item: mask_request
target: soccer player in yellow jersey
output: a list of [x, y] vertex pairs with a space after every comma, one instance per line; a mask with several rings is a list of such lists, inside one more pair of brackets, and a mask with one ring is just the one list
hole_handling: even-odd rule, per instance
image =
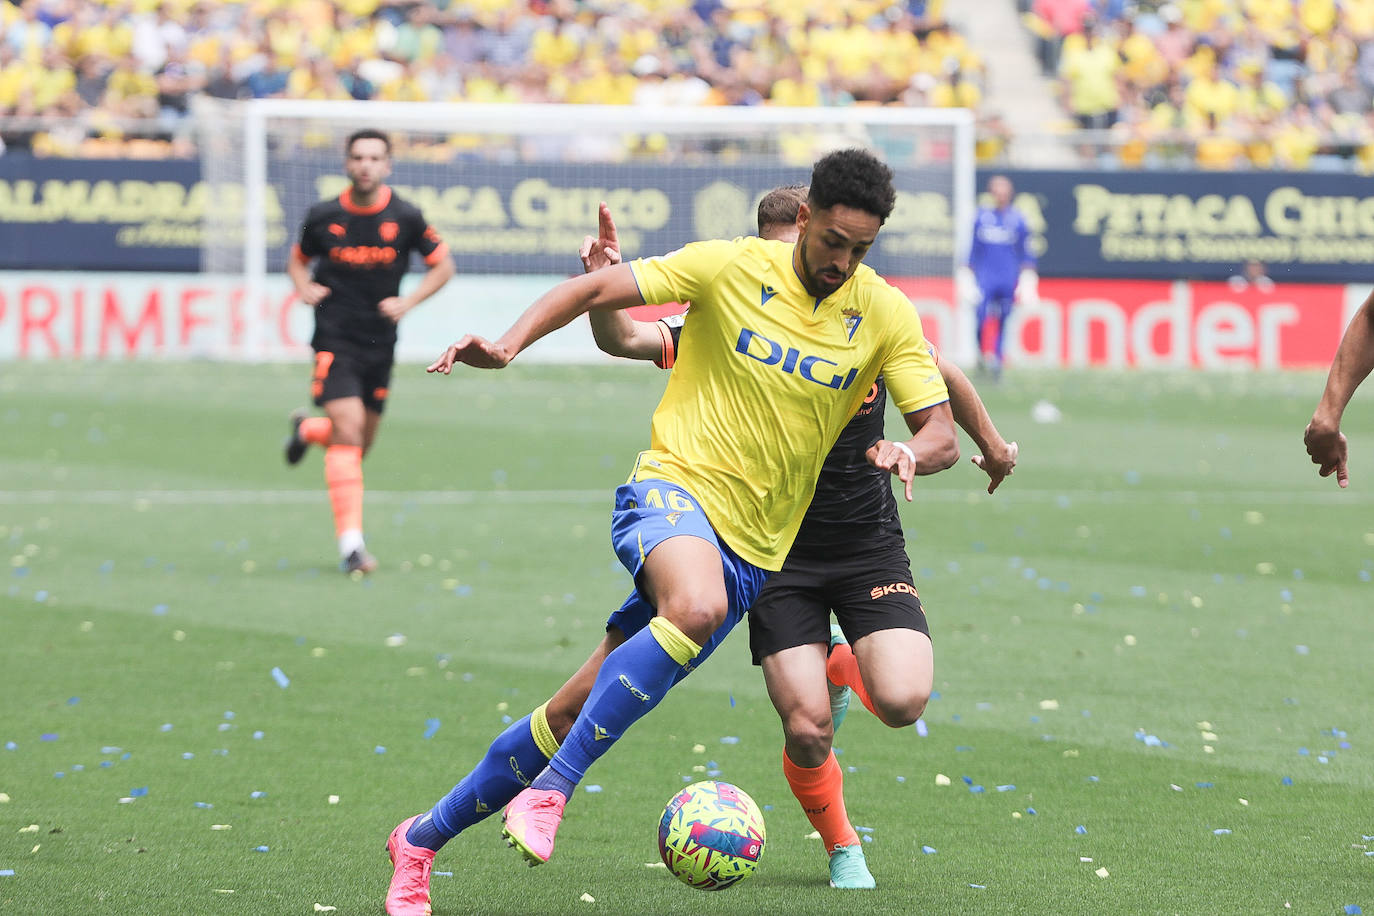
[[[695, 243], [663, 258], [619, 265], [563, 282], [535, 302], [497, 342], [465, 335], [428, 368], [447, 374], [456, 363], [500, 369], [534, 341], [593, 308], [623, 308], [648, 302], [692, 301], [693, 307], [683, 329], [684, 350], [653, 419], [651, 443], [616, 496], [612, 537], [621, 560], [635, 577], [636, 589], [612, 620], [629, 638], [605, 658], [584, 709], [547, 767], [507, 808], [505, 835], [534, 865], [549, 859], [566, 800], [588, 767], [679, 680], [705, 660], [752, 603], [769, 571], [780, 568], [808, 506], [824, 457], [881, 372], [913, 435], [907, 442], [883, 442], [868, 460], [910, 486], [913, 475], [935, 473], [953, 464], [958, 452], [946, 390], [910, 302], [861, 263], [896, 201], [889, 169], [865, 150], [842, 150], [817, 161], [798, 223], [800, 237], [794, 245], [753, 238]], [[426, 825], [411, 817], [396, 828], [388, 844], [397, 871], [427, 873], [433, 858]], [[873, 661], [878, 665], [903, 665], [896, 656]], [[392, 913], [424, 913], [417, 908], [394, 907]]]

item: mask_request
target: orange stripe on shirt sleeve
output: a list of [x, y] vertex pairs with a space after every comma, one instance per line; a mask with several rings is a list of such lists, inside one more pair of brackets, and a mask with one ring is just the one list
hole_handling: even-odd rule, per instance
[[672, 332], [666, 324], [658, 320], [655, 325], [661, 336], [661, 358], [656, 361], [656, 365], [664, 369], [672, 369], [675, 363], [675, 349]]
[[449, 256], [450, 250], [446, 243], [442, 243], [432, 252], [423, 259], [426, 265], [433, 266]]

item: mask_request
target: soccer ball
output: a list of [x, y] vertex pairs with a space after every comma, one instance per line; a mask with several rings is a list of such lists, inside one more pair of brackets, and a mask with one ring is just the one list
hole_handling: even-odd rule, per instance
[[754, 873], [766, 840], [762, 812], [749, 795], [734, 785], [718, 781], [702, 781], [686, 787], [671, 799], [666, 807], [659, 824], [659, 850], [663, 861], [676, 877], [690, 886], [705, 890], [723, 890]]

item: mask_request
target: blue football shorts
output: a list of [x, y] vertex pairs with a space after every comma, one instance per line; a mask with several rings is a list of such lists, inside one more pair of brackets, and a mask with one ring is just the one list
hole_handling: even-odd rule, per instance
[[[726, 619], [703, 646], [692, 667], [698, 667], [724, 639], [752, 605], [769, 573], [740, 558], [719, 538], [696, 499], [682, 487], [664, 480], [648, 479], [623, 485], [617, 489], [611, 529], [613, 546], [622, 564], [636, 578], [636, 588], [607, 621], [607, 627], [619, 627], [628, 639], [647, 625], [657, 612], [639, 588], [639, 575], [645, 561], [654, 548], [669, 538], [684, 536], [698, 537], [716, 546], [721, 558], [728, 599]], [[684, 668], [679, 677], [687, 675]]]

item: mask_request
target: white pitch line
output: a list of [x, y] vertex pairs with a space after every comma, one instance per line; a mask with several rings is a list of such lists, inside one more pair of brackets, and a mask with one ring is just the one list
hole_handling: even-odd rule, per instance
[[[915, 503], [990, 503], [999, 502], [1045, 504], [1070, 507], [1076, 504], [1133, 505], [1164, 503], [1175, 505], [1303, 505], [1367, 505], [1374, 501], [1374, 493], [1354, 493], [1335, 490], [1155, 490], [1151, 489], [1109, 490], [1064, 490], [1018, 487], [1010, 481], [991, 496], [976, 489], [917, 489]], [[119, 490], [97, 489], [50, 490], [0, 490], [0, 505], [125, 505], [138, 503], [168, 505], [284, 505], [321, 503], [328, 499], [325, 489], [221, 490]], [[432, 505], [574, 504], [612, 501], [612, 488], [552, 490], [366, 490], [368, 503]]]

